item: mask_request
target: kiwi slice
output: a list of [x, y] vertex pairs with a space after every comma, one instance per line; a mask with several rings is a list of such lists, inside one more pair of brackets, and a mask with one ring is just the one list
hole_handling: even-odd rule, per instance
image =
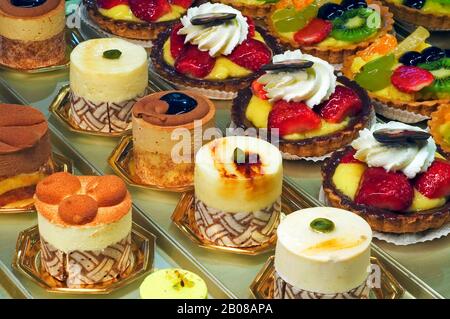
[[424, 91], [433, 92], [439, 92], [450, 93], [450, 58], [445, 57], [438, 60], [430, 62], [422, 63], [418, 64], [418, 67], [430, 71], [433, 75], [435, 79], [433, 83], [429, 86], [423, 89]]
[[333, 25], [333, 29], [331, 33], [331, 36], [336, 39], [348, 42], [360, 42], [375, 34], [380, 26], [380, 24], [376, 22], [377, 18], [379, 22], [379, 13], [373, 9], [367, 8], [357, 8], [346, 11], [342, 16], [332, 20]]

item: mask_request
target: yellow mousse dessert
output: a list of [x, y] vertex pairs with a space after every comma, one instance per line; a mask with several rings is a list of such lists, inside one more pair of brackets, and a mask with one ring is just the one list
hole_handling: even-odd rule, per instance
[[203, 137], [202, 133], [215, 127], [215, 106], [210, 100], [203, 96], [189, 91], [169, 91], [155, 93], [145, 97], [138, 101], [133, 108], [132, 127], [134, 149], [133, 147], [134, 166], [136, 174], [144, 183], [169, 188], [190, 186], [193, 182], [195, 148], [203, 145]]
[[284, 218], [278, 227], [277, 234], [278, 238], [275, 255], [275, 284], [274, 298], [279, 299], [352, 299], [367, 298], [370, 290], [367, 283], [370, 263], [370, 245], [372, 237], [371, 227], [360, 217], [346, 210], [327, 207], [319, 207], [300, 210], [290, 214]]
[[140, 295], [142, 299], [206, 299], [208, 295], [207, 287], [203, 279], [197, 275], [189, 271], [181, 269], [161, 269], [163, 270], [158, 270], [146, 277], [140, 287]]
[[9, 67], [17, 69], [33, 69], [51, 66], [63, 61], [65, 56], [66, 44], [64, 37], [65, 21], [65, 1], [61, 0], [39, 0], [35, 1], [30, 5], [31, 2], [4, 0], [0, 2], [0, 63]]
[[146, 93], [148, 82], [148, 69], [147, 54], [144, 48], [121, 39], [113, 38], [87, 40], [76, 47], [71, 54], [70, 75], [70, 87], [71, 91], [70, 108], [70, 119], [82, 129], [90, 131], [105, 132], [121, 132], [131, 127], [131, 109], [135, 102]]
[[278, 223], [281, 209], [280, 202], [283, 172], [281, 155], [277, 148], [264, 140], [242, 136], [232, 136], [214, 140], [201, 148], [196, 156], [194, 183], [195, 187], [195, 223], [200, 233], [205, 239], [218, 245], [232, 247], [248, 247], [260, 245], [269, 241], [274, 233]]

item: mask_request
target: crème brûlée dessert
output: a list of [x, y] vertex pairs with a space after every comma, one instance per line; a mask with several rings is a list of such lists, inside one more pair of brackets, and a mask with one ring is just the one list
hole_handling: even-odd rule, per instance
[[206, 299], [208, 296], [208, 292], [206, 284], [203, 279], [194, 273], [183, 269], [173, 268], [175, 269], [160, 269], [147, 276], [140, 286], [140, 295], [141, 299]]
[[335, 153], [325, 163], [322, 169], [324, 191], [326, 199], [332, 206], [347, 209], [366, 219], [374, 231], [400, 234], [405, 233], [416, 233], [431, 229], [437, 229], [450, 222], [450, 162], [436, 152], [436, 145], [429, 133], [417, 127], [397, 122], [390, 122], [385, 124], [376, 124], [372, 128], [361, 131], [359, 138], [352, 142], [351, 146]]
[[191, 186], [193, 181], [195, 148], [204, 143], [202, 134], [196, 134], [195, 129], [204, 132], [215, 127], [215, 106], [210, 100], [203, 96], [190, 91], [166, 91], [152, 94], [140, 99], [133, 108], [132, 113], [133, 155], [135, 173], [143, 183], [163, 187], [171, 188]]
[[325, 156], [345, 146], [357, 137], [359, 131], [370, 124], [374, 112], [366, 92], [355, 83], [343, 77], [335, 77], [333, 66], [323, 60], [296, 50], [274, 56], [272, 63], [265, 66], [266, 73], [257, 79], [246, 89], [239, 91], [237, 98], [233, 101], [232, 112], [232, 119], [233, 125], [244, 130], [255, 129], [268, 129], [268, 134], [279, 137], [279, 147], [285, 159], [299, 159]]
[[127, 38], [141, 40], [151, 40], [156, 38], [159, 33], [178, 21], [179, 19], [195, 1], [193, 0], [84, 0], [84, 3], [87, 7], [89, 17], [102, 29], [115, 35]]
[[65, 1], [61, 0], [40, 0], [32, 1], [18, 0], [4, 0], [0, 2], [0, 64], [16, 69], [34, 69], [46, 67], [58, 64], [65, 59], [66, 46], [65, 37]]
[[425, 28], [419, 27], [399, 44], [393, 35], [386, 35], [376, 41], [366, 49], [347, 59], [344, 64], [343, 73], [368, 91], [369, 95], [374, 101], [376, 111], [387, 118], [408, 123], [419, 122], [430, 118], [431, 114], [442, 104], [450, 104], [450, 56], [446, 50], [432, 46], [424, 41], [431, 35]]
[[278, 51], [279, 47], [274, 39], [266, 34], [263, 29], [255, 26], [251, 18], [245, 16], [239, 11], [229, 6], [218, 3], [205, 3], [197, 7], [191, 7], [181, 19], [181, 22], [160, 35], [153, 48], [151, 55], [153, 65], [157, 73], [180, 88], [185, 88], [198, 90], [211, 98], [226, 99], [232, 98], [238, 89], [246, 86], [260, 73], [261, 67], [270, 61], [273, 51]]
[[240, 11], [244, 14], [257, 19], [263, 19], [270, 11], [274, 5], [281, 0], [212, 0], [212, 2], [217, 2], [232, 6]]
[[51, 147], [48, 126], [47, 122], [44, 116], [40, 111], [28, 106], [5, 104], [0, 104], [0, 208], [4, 209], [15, 208], [27, 208], [32, 207], [34, 202], [33, 197], [35, 192], [36, 184], [46, 176], [52, 173], [54, 169], [51, 153]]
[[104, 38], [85, 41], [78, 45], [71, 54], [70, 75], [70, 108], [69, 117], [72, 122], [82, 130], [107, 133], [122, 132], [131, 128], [131, 110], [135, 102], [147, 93], [148, 81], [148, 63], [147, 54], [144, 48], [121, 39], [115, 38]]
[[450, 160], [450, 104], [448, 105], [442, 105], [437, 111], [432, 114], [431, 119], [428, 124], [429, 124], [430, 131], [438, 147], [438, 151], [448, 159]]
[[274, 264], [275, 270], [274, 299], [367, 299], [370, 291], [370, 284], [368, 277], [370, 270], [370, 245], [372, 237], [372, 230], [365, 220], [348, 211], [340, 209], [327, 207], [318, 207], [300, 210], [290, 214], [282, 220], [277, 231], [277, 241]]
[[303, 1], [293, 0], [285, 0], [277, 3], [265, 18], [271, 34], [277, 38], [280, 42], [293, 48], [299, 48], [304, 52], [326, 60], [331, 63], [336, 64], [342, 63], [346, 57], [354, 54], [370, 45], [373, 41], [391, 31], [394, 23], [391, 12], [379, 2], [371, 0], [331, 0], [307, 0]]
[[131, 198], [123, 181], [115, 176], [75, 176], [68, 173], [55, 173], [40, 182], [37, 186], [35, 197], [42, 255], [41, 259], [42, 265], [46, 272], [58, 281], [65, 282], [68, 287], [81, 287], [94, 284], [109, 282], [120, 277], [127, 269], [130, 264], [131, 253], [131, 229], [132, 225]]
[[396, 19], [411, 24], [425, 27], [429, 30], [443, 31], [450, 30], [450, 4], [448, 0], [383, 0], [383, 1], [393, 14]]
[[245, 136], [230, 136], [214, 140], [203, 146], [196, 155], [194, 183], [195, 187], [195, 227], [205, 240], [220, 246], [244, 248], [258, 246], [268, 243], [272, 239], [279, 221], [281, 209], [281, 199], [283, 172], [281, 155], [277, 148], [264, 140]]

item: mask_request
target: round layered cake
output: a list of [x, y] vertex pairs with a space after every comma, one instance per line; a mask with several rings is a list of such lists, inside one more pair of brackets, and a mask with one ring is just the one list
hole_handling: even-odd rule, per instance
[[275, 283], [274, 298], [279, 299], [340, 299], [367, 298], [370, 289], [366, 283], [370, 268], [370, 246], [372, 235], [371, 229], [365, 220], [353, 213], [342, 209], [323, 207], [298, 210], [284, 218], [278, 227], [277, 234], [278, 238], [275, 256]]
[[68, 173], [56, 173], [46, 178], [38, 184], [35, 196], [35, 204], [38, 214], [38, 222], [42, 253], [41, 261], [44, 268], [51, 276], [60, 281], [66, 282], [68, 287], [74, 287], [111, 281], [125, 272], [130, 263], [131, 253], [131, 229], [132, 225], [131, 198], [123, 181], [115, 176], [75, 176]]
[[280, 198], [282, 190], [283, 171], [281, 154], [275, 146], [263, 140], [245, 136], [231, 136], [214, 140], [201, 148], [196, 156], [194, 183], [195, 187], [195, 223], [201, 235], [206, 239], [218, 245], [233, 247], [246, 247], [257, 246], [268, 242], [274, 233], [278, 224], [281, 209]]
[[44, 116], [40, 111], [28, 106], [5, 104], [0, 104], [0, 208], [24, 208], [33, 205], [33, 197], [37, 183], [47, 175], [52, 173], [53, 169], [51, 154], [51, 148], [47, 122]]
[[203, 96], [189, 91], [167, 91], [149, 95], [138, 101], [133, 108], [132, 126], [134, 147], [133, 152], [136, 173], [144, 183], [164, 187], [180, 187], [193, 184], [195, 148], [203, 145], [203, 134], [215, 127], [215, 106], [210, 100]]
[[70, 75], [71, 100], [70, 105], [70, 120], [82, 129], [91, 131], [104, 132], [119, 132], [129, 129], [131, 125], [131, 109], [135, 102], [145, 94], [148, 83], [148, 69], [147, 54], [144, 48], [121, 39], [113, 38], [103, 38], [90, 40], [83, 42], [76, 47], [71, 54]]
[[61, 0], [37, 0], [32, 2], [23, 0], [4, 0], [0, 2], [0, 63], [9, 67], [17, 69], [34, 69], [54, 65], [64, 60], [66, 45], [64, 38], [65, 20], [65, 1]]

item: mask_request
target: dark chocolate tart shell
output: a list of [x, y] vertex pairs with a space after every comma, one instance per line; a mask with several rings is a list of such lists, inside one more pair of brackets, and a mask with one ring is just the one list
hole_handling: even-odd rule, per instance
[[439, 228], [450, 221], [450, 201], [443, 206], [438, 208], [412, 213], [399, 213], [355, 203], [352, 199], [342, 193], [335, 185], [332, 180], [336, 168], [339, 164], [341, 159], [352, 147], [348, 147], [343, 150], [336, 152], [328, 159], [324, 163], [322, 167], [323, 187], [325, 196], [331, 206], [345, 209], [354, 212], [366, 220], [374, 231], [400, 234], [405, 233], [415, 233]]
[[[358, 115], [352, 118], [347, 126], [342, 130], [330, 134], [294, 141], [285, 140], [279, 137], [279, 148], [282, 152], [301, 157], [314, 157], [323, 156], [335, 151], [347, 145], [358, 136], [359, 131], [363, 129], [369, 125], [373, 112], [373, 108], [370, 100], [365, 90], [363, 89], [353, 81], [351, 81], [345, 77], [339, 76], [337, 79], [338, 82], [354, 90], [362, 100], [363, 104], [363, 109]], [[238, 92], [238, 96], [234, 99], [231, 111], [232, 122], [239, 128], [246, 129], [255, 127], [247, 120], [245, 115], [248, 104], [253, 94], [250, 87]]]
[[[181, 85], [184, 87], [190, 87], [199, 89], [214, 90], [229, 92], [235, 92], [250, 85], [252, 81], [262, 75], [263, 71], [259, 71], [245, 77], [237, 78], [232, 78], [221, 81], [213, 81], [202, 79], [192, 78], [180, 73], [175, 70], [175, 68], [167, 64], [164, 59], [163, 50], [164, 44], [170, 38], [171, 29], [169, 29], [160, 34], [160, 35], [153, 45], [150, 56], [155, 72], [172, 83]], [[256, 31], [259, 32], [264, 39], [266, 44], [272, 51], [272, 55], [280, 54], [283, 51], [276, 39], [271, 36], [261, 27], [256, 27]]]

